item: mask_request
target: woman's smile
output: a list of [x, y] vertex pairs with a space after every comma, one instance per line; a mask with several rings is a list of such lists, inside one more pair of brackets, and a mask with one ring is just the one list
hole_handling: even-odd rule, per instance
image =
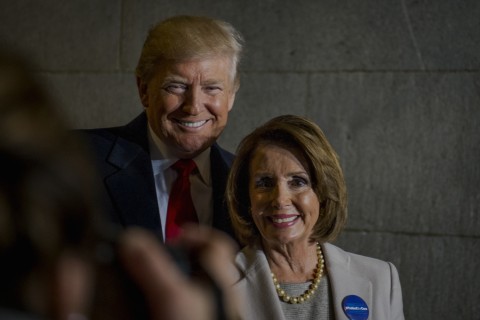
[[266, 219], [269, 219], [274, 227], [281, 228], [287, 228], [293, 225], [297, 222], [300, 217], [300, 215], [272, 215], [274, 216], [270, 216]]

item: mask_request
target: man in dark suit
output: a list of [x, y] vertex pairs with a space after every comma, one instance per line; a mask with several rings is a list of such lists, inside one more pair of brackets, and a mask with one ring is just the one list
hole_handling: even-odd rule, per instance
[[191, 196], [199, 223], [212, 226], [233, 235], [224, 201], [225, 186], [233, 155], [219, 146], [216, 141], [227, 124], [228, 114], [232, 107], [239, 84], [237, 68], [242, 48], [242, 37], [229, 23], [204, 17], [176, 16], [159, 23], [151, 29], [144, 44], [136, 70], [137, 85], [144, 112], [126, 125], [121, 127], [83, 130], [98, 162], [100, 175], [105, 188], [105, 209], [111, 221], [124, 226], [138, 225], [151, 230], [165, 240], [170, 191], [178, 173], [169, 166], [181, 159], [192, 159], [197, 167], [189, 177]]

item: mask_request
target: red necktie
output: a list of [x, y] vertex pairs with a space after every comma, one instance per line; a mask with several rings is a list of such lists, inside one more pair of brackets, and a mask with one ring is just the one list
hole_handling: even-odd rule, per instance
[[173, 184], [170, 194], [167, 212], [166, 233], [166, 242], [175, 238], [178, 236], [181, 230], [181, 226], [186, 223], [198, 223], [198, 219], [192, 201], [190, 189], [190, 182], [189, 178], [190, 174], [196, 167], [194, 161], [190, 159], [180, 159], [171, 166], [177, 173], [177, 178]]

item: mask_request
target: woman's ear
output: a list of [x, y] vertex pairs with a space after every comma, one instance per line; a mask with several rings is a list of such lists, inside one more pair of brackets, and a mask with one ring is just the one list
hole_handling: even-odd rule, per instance
[[78, 254], [74, 253], [64, 253], [60, 258], [57, 264], [57, 271], [54, 278], [53, 307], [54, 312], [57, 319], [73, 319], [76, 314], [78, 319], [82, 319], [82, 315], [88, 315], [94, 292], [94, 276], [93, 267], [82, 257]]

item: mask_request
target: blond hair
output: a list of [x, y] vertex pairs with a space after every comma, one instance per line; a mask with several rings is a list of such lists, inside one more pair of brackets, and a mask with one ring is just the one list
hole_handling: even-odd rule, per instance
[[232, 77], [238, 86], [238, 78], [237, 71], [241, 56], [243, 44], [243, 39], [240, 33], [230, 24], [226, 22], [205, 17], [193, 16], [175, 16], [159, 23], [151, 28], [145, 41], [136, 70], [136, 76], [145, 81], [149, 81], [154, 73], [156, 66], [167, 61], [182, 61], [200, 58], [208, 58], [220, 56], [225, 56], [231, 59], [232, 65]]

